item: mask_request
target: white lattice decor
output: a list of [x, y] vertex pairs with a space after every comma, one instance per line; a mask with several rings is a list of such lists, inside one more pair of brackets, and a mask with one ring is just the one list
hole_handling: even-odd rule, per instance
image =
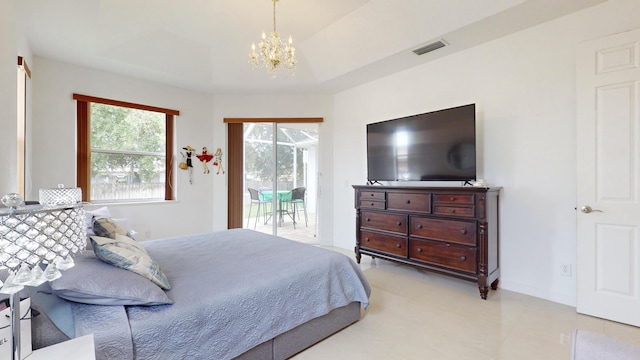
[[66, 188], [61, 184], [56, 188], [39, 189], [39, 203], [43, 205], [75, 204], [82, 202], [82, 192], [80, 188]]
[[84, 227], [84, 208], [79, 204], [74, 205], [56, 205], [50, 206], [30, 205], [14, 208], [6, 208], [0, 209], [0, 268], [5, 267], [14, 270], [24, 262], [32, 267], [41, 262], [48, 263], [56, 263], [67, 258], [70, 254], [86, 247], [86, 231]]

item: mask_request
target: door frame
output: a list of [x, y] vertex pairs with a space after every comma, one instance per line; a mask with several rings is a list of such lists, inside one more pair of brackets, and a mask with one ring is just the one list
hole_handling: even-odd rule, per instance
[[307, 118], [223, 118], [228, 127], [227, 131], [228, 177], [228, 187], [227, 216], [228, 220], [227, 229], [243, 228], [243, 220], [242, 216], [243, 204], [243, 163], [244, 159], [243, 146], [244, 141], [243, 134], [244, 123], [257, 123], [261, 122], [276, 123], [323, 123], [323, 117], [311, 117]]

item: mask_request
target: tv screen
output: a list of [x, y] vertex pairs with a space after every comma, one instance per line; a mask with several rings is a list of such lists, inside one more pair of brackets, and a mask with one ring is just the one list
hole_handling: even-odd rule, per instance
[[475, 103], [463, 106], [375, 123], [367, 124], [367, 165], [369, 182], [380, 181], [470, 181], [476, 179], [475, 118]]

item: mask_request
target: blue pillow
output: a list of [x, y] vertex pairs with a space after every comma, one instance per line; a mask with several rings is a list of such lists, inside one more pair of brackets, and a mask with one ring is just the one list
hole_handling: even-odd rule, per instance
[[45, 282], [37, 287], [28, 287], [34, 305], [37, 305], [39, 310], [43, 313], [43, 315], [50, 319], [52, 323], [70, 339], [75, 338], [75, 328], [73, 320], [73, 316], [71, 307], [71, 303], [53, 294], [49, 282]]
[[104, 305], [155, 305], [172, 304], [173, 302], [162, 289], [144, 277], [130, 271], [105, 263], [89, 252], [85, 252], [74, 259], [75, 266], [63, 272], [61, 277], [50, 282], [51, 288], [54, 294], [66, 300], [87, 304]]

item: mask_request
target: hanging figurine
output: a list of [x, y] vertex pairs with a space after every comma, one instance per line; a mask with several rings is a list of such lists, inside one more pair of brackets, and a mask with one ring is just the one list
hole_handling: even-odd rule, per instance
[[208, 155], [207, 148], [203, 146], [202, 152], [201, 154], [197, 154], [196, 157], [202, 162], [204, 174], [208, 174], [210, 172], [207, 163], [213, 159], [213, 155], [209, 154]]
[[189, 177], [189, 183], [193, 185], [193, 176], [192, 172], [193, 170], [192, 159], [192, 155], [195, 150], [195, 149], [188, 145], [182, 148], [187, 151], [186, 152], [186, 167], [188, 171]]
[[221, 148], [217, 148], [217, 149], [214, 155], [214, 160], [213, 165], [217, 167], [217, 171], [216, 174], [219, 174], [221, 170], [223, 174], [225, 173], [224, 169], [222, 165], [222, 156], [223, 154]]
[[188, 168], [187, 164], [186, 163], [186, 155], [182, 152], [180, 152], [181, 156], [182, 156], [182, 160], [179, 164], [179, 168], [183, 170], [187, 170]]

